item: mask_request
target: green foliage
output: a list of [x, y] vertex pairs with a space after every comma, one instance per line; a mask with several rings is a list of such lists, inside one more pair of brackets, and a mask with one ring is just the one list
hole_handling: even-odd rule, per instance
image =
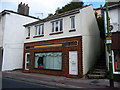
[[63, 7], [61, 8], [63, 9], [58, 9], [56, 10], [56, 14], [62, 13], [67, 11], [72, 10], [78, 8], [83, 7], [83, 4], [85, 3], [81, 2], [70, 2], [70, 3], [66, 5]]
[[49, 14], [48, 17], [52, 17], [53, 15], [54, 14]]

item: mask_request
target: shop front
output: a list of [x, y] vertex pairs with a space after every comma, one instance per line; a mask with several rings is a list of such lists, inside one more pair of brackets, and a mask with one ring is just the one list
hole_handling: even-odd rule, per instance
[[120, 32], [113, 32], [112, 35], [112, 44], [113, 58], [113, 62], [114, 64], [113, 63], [114, 68], [113, 69], [115, 74], [120, 74]]
[[57, 75], [71, 77], [81, 77], [83, 76], [82, 63], [82, 38], [81, 36], [77, 36], [77, 37], [66, 38], [51, 40], [28, 43], [25, 43], [24, 46], [24, 53], [23, 68], [23, 72], [28, 72], [39, 73], [46, 74]]

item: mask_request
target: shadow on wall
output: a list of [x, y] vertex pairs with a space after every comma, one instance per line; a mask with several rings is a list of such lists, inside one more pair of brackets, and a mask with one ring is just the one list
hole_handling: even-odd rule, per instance
[[0, 48], [0, 72], [2, 70], [2, 66], [3, 54], [3, 50], [4, 49]]

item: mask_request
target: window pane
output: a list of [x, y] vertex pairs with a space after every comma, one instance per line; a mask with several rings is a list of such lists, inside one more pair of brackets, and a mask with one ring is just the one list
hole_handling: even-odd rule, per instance
[[39, 26], [36, 26], [36, 33], [34, 34], [39, 35]]
[[42, 36], [44, 33], [44, 25], [42, 25]]
[[35, 56], [34, 67], [37, 68], [43, 68], [44, 66], [44, 56], [41, 56], [41, 53], [36, 53]]
[[61, 70], [62, 69], [61, 65], [62, 67], [62, 53], [60, 52], [49, 52], [45, 53], [35, 53], [35, 57], [34, 66], [35, 68], [44, 69], [50, 69], [57, 70]]
[[37, 26], [35, 26], [35, 35], [37, 35]]
[[38, 68], [38, 63], [37, 62], [39, 57], [35, 54], [35, 58], [34, 65], [35, 68]]
[[52, 22], [52, 32], [54, 32], [54, 22]]
[[27, 62], [29, 62], [30, 58], [30, 54], [27, 54]]
[[28, 29], [28, 36], [30, 36], [30, 26]]
[[26, 69], [29, 69], [29, 63], [26, 63]]
[[118, 50], [114, 50], [114, 58], [116, 59], [120, 59], [120, 51]]
[[41, 26], [38, 26], [38, 35], [40, 35], [41, 31]]
[[75, 28], [75, 17], [71, 17], [71, 29]]
[[118, 50], [113, 50], [114, 54], [114, 59], [115, 71], [120, 71], [120, 51]]
[[25, 64], [25, 69], [29, 69], [29, 65], [30, 57], [30, 53], [26, 53], [26, 57]]
[[57, 33], [58, 29], [58, 21], [56, 21], [56, 26], [55, 30]]
[[60, 31], [64, 30], [63, 29], [63, 22], [64, 21], [60, 20]]
[[61, 65], [62, 61], [61, 63], [62, 57], [61, 56], [57, 56], [55, 57], [54, 58], [54, 69], [61, 69]]

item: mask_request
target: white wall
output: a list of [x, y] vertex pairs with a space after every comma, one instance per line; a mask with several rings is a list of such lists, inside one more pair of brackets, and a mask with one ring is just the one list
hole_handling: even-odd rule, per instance
[[[45, 40], [49, 40], [63, 38], [68, 37], [81, 36], [82, 34], [82, 29], [83, 29], [87, 28], [83, 26], [86, 24], [82, 24], [82, 20], [80, 23], [81, 17], [80, 19], [81, 13], [77, 13], [79, 14], [76, 14], [65, 17], [54, 20], [49, 21], [42, 23], [39, 24], [44, 24], [44, 37], [40, 37], [34, 38], [33, 37], [35, 34], [35, 25], [31, 26], [31, 34], [30, 39], [25, 39], [25, 43], [32, 42], [41, 41]], [[62, 34], [50, 35], [48, 34], [52, 33], [52, 26], [51, 22], [54, 21], [59, 20], [62, 19], [63, 19], [63, 33]], [[71, 31], [70, 26], [70, 18], [71, 16], [75, 16], [76, 30], [75, 32], [69, 32], [70, 29]], [[25, 32], [27, 36], [27, 27], [26, 29], [26, 32]], [[87, 8], [92, 8], [90, 7], [89, 7]]]
[[83, 41], [82, 45], [83, 49], [83, 74], [86, 74], [89, 70], [95, 63], [95, 61], [99, 58], [100, 54], [100, 37], [99, 33], [100, 34], [97, 23], [94, 13], [93, 9], [92, 8], [88, 8], [90, 9], [86, 9], [83, 13], [85, 14], [81, 14], [82, 16], [81, 15], [82, 19], [81, 17], [82, 24], [85, 24], [82, 26], [85, 26], [85, 29], [82, 29], [82, 34], [83, 38], [82, 42]]
[[3, 37], [4, 33], [3, 35], [4, 31], [3, 33], [4, 27], [5, 23], [4, 25], [5, 21], [4, 23], [5, 20], [5, 17], [0, 17], [0, 47], [3, 47]]
[[23, 49], [24, 37], [25, 31], [23, 25], [27, 23], [29, 23], [37, 20], [29, 17], [27, 17], [20, 15], [12, 13], [9, 14], [6, 14], [6, 16], [4, 28], [3, 46], [4, 50], [3, 54], [3, 58], [2, 71], [6, 70], [10, 70], [22, 68], [23, 60]]
[[[119, 20], [119, 15], [120, 17], [118, 8], [115, 9], [112, 9], [108, 11], [108, 14], [110, 18], [110, 25], [113, 25], [113, 30], [110, 32], [114, 32], [118, 31], [118, 25], [119, 27], [118, 23], [119, 25], [120, 23], [118, 20]], [[106, 19], [106, 11], [105, 14], [105, 28], [107, 28]], [[107, 31], [106, 32], [107, 34]]]

